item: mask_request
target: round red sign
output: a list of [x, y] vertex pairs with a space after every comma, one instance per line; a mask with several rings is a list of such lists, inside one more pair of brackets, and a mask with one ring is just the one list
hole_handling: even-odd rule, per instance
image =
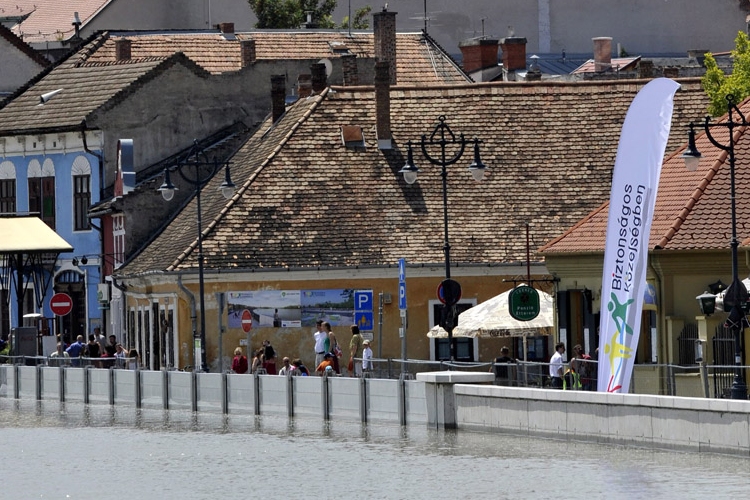
[[65, 293], [55, 293], [50, 300], [50, 308], [53, 313], [58, 316], [64, 316], [70, 313], [72, 309], [73, 305], [71, 297]]
[[241, 320], [241, 324], [242, 328], [245, 333], [249, 333], [252, 328], [252, 314], [248, 309], [244, 309], [242, 313]]

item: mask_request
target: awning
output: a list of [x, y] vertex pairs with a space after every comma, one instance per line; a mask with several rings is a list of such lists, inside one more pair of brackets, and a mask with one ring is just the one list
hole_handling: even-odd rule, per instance
[[[509, 313], [508, 298], [510, 290], [475, 306], [459, 314], [458, 325], [453, 331], [453, 337], [469, 337], [494, 338], [498, 337], [552, 335], [554, 324], [554, 309], [552, 296], [542, 291], [538, 291], [540, 303], [540, 314], [534, 319], [530, 321], [520, 321], [513, 318]], [[426, 335], [431, 338], [447, 338], [447, 332], [439, 326], [434, 326]]]
[[45, 223], [37, 217], [11, 217], [9, 218], [0, 218], [0, 253], [54, 253], [73, 252], [73, 247], [69, 244]]

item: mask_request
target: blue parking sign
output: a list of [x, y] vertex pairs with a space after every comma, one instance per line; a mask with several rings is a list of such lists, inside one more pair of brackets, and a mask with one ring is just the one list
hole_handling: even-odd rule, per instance
[[366, 311], [373, 312], [373, 290], [360, 290], [354, 292], [354, 306], [355, 311]]

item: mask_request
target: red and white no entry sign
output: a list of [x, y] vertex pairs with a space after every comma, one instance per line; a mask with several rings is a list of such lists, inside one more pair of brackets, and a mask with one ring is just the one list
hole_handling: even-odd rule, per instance
[[242, 313], [241, 320], [241, 324], [242, 328], [245, 333], [249, 333], [252, 328], [252, 314], [248, 309], [244, 309]]
[[57, 293], [52, 296], [50, 303], [50, 308], [53, 313], [58, 316], [64, 316], [70, 313], [72, 309], [73, 305], [71, 297], [65, 293]]

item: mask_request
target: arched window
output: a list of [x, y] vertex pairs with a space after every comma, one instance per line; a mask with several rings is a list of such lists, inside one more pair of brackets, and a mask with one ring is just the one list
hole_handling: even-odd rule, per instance
[[0, 163], [0, 214], [14, 214], [17, 212], [16, 201], [16, 170], [14, 164], [7, 160]]
[[91, 167], [87, 158], [81, 155], [76, 157], [73, 163], [72, 168], [74, 211], [74, 231], [90, 230], [90, 225], [88, 216], [88, 212], [91, 202]]
[[47, 158], [41, 166], [37, 159], [33, 159], [29, 162], [28, 171], [29, 203], [29, 212], [33, 214], [37, 214], [50, 228], [55, 229], [55, 171], [54, 164], [51, 159]]

